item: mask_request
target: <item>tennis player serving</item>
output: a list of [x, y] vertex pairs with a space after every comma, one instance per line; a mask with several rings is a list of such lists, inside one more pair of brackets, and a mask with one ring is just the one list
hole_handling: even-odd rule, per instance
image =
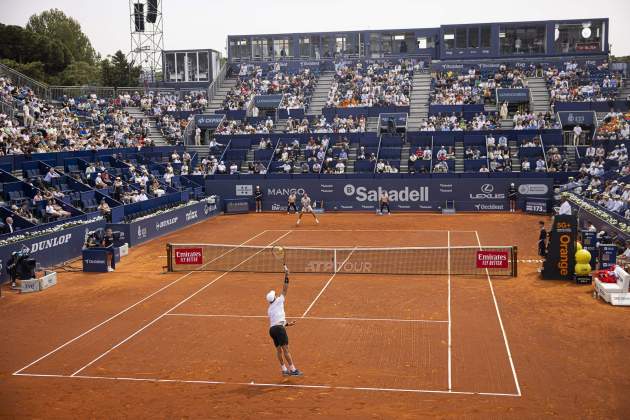
[[300, 212], [298, 218], [296, 225], [300, 225], [301, 219], [304, 213], [310, 213], [312, 214], [314, 218], [316, 223], [319, 224], [319, 221], [315, 214], [311, 205], [311, 200], [306, 191], [301, 199], [301, 203], [302, 207]]
[[289, 343], [286, 327], [294, 325], [294, 322], [287, 322], [285, 316], [284, 304], [289, 284], [289, 272], [285, 265], [285, 275], [283, 289], [280, 296], [276, 296], [275, 290], [272, 290], [267, 293], [266, 298], [269, 303], [268, 314], [270, 325], [269, 333], [276, 348], [277, 356], [280, 363], [283, 375], [288, 376], [303, 376], [302, 372], [295, 367], [289, 349]]

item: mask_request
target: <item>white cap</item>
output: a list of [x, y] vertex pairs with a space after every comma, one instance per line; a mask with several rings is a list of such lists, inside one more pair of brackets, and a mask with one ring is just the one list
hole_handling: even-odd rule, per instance
[[266, 300], [270, 303], [271, 303], [275, 300], [276, 294], [275, 290], [272, 290], [268, 292], [266, 296]]

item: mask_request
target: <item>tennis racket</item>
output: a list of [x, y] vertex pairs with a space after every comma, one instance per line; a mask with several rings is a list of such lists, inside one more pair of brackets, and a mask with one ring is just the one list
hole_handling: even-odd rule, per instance
[[286, 263], [286, 254], [285, 249], [281, 246], [274, 246], [272, 249], [272, 253], [275, 258], [279, 261], [282, 262], [284, 270], [286, 276], [288, 273], [288, 269]]

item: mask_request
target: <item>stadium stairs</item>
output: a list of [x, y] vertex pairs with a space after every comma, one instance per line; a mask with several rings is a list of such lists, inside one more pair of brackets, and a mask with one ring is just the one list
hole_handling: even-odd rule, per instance
[[128, 107], [124, 109], [129, 113], [129, 115], [136, 119], [141, 119], [148, 120], [149, 126], [148, 137], [153, 141], [156, 146], [168, 146], [169, 144], [166, 139], [162, 134], [159, 128], [157, 127], [156, 118], [150, 117], [144, 114], [144, 112], [138, 107]]
[[541, 113], [545, 113], [549, 111], [550, 105], [550, 98], [548, 89], [544, 78], [538, 77], [527, 78], [527, 84], [530, 90], [532, 102], [532, 112], [536, 114]]
[[329, 92], [334, 79], [335, 71], [323, 71], [320, 75], [307, 110], [306, 111], [306, 115], [309, 119], [316, 116], [320, 116], [328, 98]]
[[455, 172], [459, 173], [464, 172], [465, 172], [464, 157], [464, 146], [463, 141], [456, 141], [455, 144]]
[[409, 168], [408, 167], [409, 160], [410, 154], [410, 148], [411, 148], [409, 143], [405, 141], [402, 145], [401, 150], [400, 163], [400, 167], [399, 169], [401, 173], [408, 173]]
[[514, 140], [509, 140], [508, 145], [510, 152], [512, 167], [512, 172], [520, 172], [521, 170], [521, 165], [519, 156], [519, 148], [518, 143]]
[[421, 72], [414, 72], [413, 82], [413, 86], [410, 98], [410, 114], [408, 120], [408, 131], [418, 131], [422, 121], [428, 117], [429, 99], [431, 83], [431, 76], [429, 73]]

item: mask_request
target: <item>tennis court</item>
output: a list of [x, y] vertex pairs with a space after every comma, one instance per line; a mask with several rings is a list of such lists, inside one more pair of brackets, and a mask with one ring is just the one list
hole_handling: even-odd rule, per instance
[[[39, 331], [21, 358], [25, 361], [12, 372], [22, 386], [31, 390], [53, 385], [83, 393], [85, 389], [122, 389], [142, 395], [168, 396], [173, 386], [185, 388], [192, 395], [209, 392], [235, 402], [254, 391], [282, 401], [288, 395], [298, 395], [315, 408], [321, 395], [359, 402], [371, 397], [404, 404], [436, 397], [457, 404], [485, 404], [491, 397], [497, 407], [520, 405], [523, 397], [518, 355], [514, 359], [510, 333], [518, 335], [522, 367], [531, 356], [523, 353], [523, 334], [514, 318], [506, 329], [502, 303], [494, 287], [517, 287], [518, 278], [493, 276], [491, 271], [478, 275], [452, 275], [449, 263], [439, 269], [443, 274], [417, 275], [394, 275], [359, 273], [292, 273], [286, 307], [287, 317], [298, 322], [288, 330], [295, 363], [306, 375], [300, 378], [281, 377], [268, 331], [266, 291], [281, 288], [281, 274], [232, 271], [192, 271], [164, 273], [166, 242], [191, 243], [225, 243], [237, 246], [332, 247], [476, 247], [523, 244], [524, 238], [488, 234], [495, 224], [484, 221], [473, 223], [473, 216], [447, 218], [416, 216], [420, 224], [408, 215], [388, 218], [370, 215], [326, 216], [319, 227], [305, 223], [296, 229], [293, 219], [275, 215], [255, 217], [251, 215], [200, 224], [133, 250], [113, 276], [70, 273], [62, 275], [61, 286], [40, 297], [49, 301], [72, 298], [74, 286], [77, 297], [84, 296], [94, 285], [87, 282], [100, 282], [96, 298], [82, 322], [70, 322], [71, 314], [67, 314], [68, 330], [53, 325], [50, 331]], [[90, 306], [86, 301], [67, 301], [68, 312]], [[341, 263], [357, 264], [352, 271], [361, 271], [362, 261], [349, 258]], [[243, 253], [236, 264], [246, 264], [253, 254]], [[536, 266], [524, 264], [524, 271], [530, 275]], [[535, 218], [521, 218], [534, 226]]]

